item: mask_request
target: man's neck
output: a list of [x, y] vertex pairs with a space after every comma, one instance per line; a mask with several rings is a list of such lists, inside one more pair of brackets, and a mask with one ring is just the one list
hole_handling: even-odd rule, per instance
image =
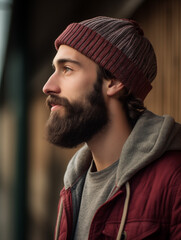
[[96, 135], [87, 143], [92, 153], [93, 157], [97, 170], [98, 171], [102, 170], [113, 164], [113, 163], [119, 159], [123, 146], [129, 135], [131, 131], [131, 127], [128, 121], [124, 112], [125, 111], [117, 111], [113, 112], [114, 116], [112, 118], [110, 115], [110, 121], [105, 128]]

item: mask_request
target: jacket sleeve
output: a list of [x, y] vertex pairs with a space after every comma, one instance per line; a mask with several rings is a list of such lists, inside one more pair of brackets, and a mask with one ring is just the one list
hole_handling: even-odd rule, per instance
[[176, 181], [174, 181], [174, 186], [172, 190], [172, 210], [171, 215], [170, 232], [170, 240], [177, 240], [181, 239], [181, 168], [178, 174], [177, 173]]

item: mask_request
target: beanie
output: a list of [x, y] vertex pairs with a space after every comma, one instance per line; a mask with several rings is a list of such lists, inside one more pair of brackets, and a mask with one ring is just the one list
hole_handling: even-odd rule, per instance
[[72, 23], [65, 29], [55, 41], [55, 46], [58, 51], [59, 45], [67, 45], [75, 49], [89, 58], [102, 67], [111, 72], [114, 77], [120, 80], [123, 84], [134, 96], [143, 100], [152, 88], [151, 83], [155, 77], [157, 72], [157, 66], [155, 53], [153, 48], [148, 39], [144, 37], [143, 31], [135, 21], [127, 19], [119, 19], [101, 16], [90, 19], [77, 23]]

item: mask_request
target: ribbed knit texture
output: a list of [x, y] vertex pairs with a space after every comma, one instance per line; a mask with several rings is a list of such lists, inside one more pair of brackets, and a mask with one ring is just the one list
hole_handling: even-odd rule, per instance
[[148, 39], [143, 36], [144, 34], [142, 30], [136, 22], [128, 19], [118, 19], [106, 17], [98, 17], [86, 20], [79, 23], [71, 23], [60, 36], [56, 39], [55, 44], [56, 49], [58, 50], [59, 46], [63, 44], [71, 47], [77, 50], [104, 68], [112, 73], [115, 78], [120, 80], [124, 84], [126, 88], [132, 92], [134, 96], [143, 100], [151, 89], [152, 88], [151, 83], [156, 76], [157, 70], [156, 57], [152, 46]]

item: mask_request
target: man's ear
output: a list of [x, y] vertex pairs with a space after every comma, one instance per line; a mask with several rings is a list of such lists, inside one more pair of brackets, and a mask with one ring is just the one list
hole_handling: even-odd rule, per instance
[[119, 80], [115, 79], [111, 79], [109, 85], [108, 83], [107, 94], [109, 96], [115, 96], [120, 93], [120, 92], [124, 87], [123, 82], [122, 84]]

